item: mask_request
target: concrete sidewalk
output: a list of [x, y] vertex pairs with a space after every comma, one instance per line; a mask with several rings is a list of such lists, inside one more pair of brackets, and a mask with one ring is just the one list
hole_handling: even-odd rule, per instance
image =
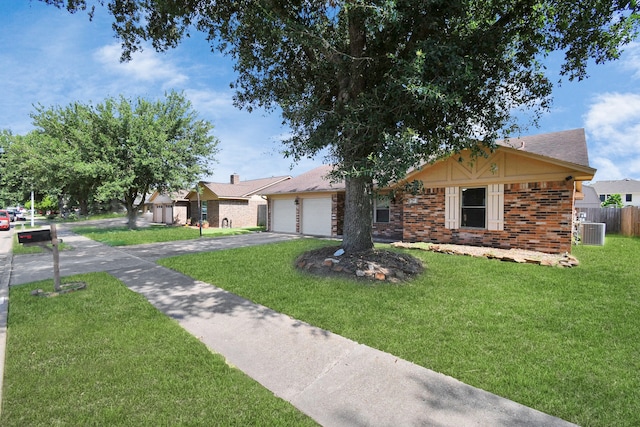
[[[324, 426], [571, 426], [567, 422], [467, 385], [451, 378], [273, 311], [206, 283], [200, 282], [155, 264], [154, 260], [163, 256], [172, 256], [179, 243], [120, 249], [107, 247], [84, 238], [60, 231], [61, 237], [76, 249], [60, 256], [63, 275], [92, 271], [106, 271], [122, 281], [132, 290], [141, 294], [152, 304], [206, 344], [211, 350], [222, 355], [232, 364]], [[187, 243], [190, 252], [221, 249], [291, 239], [287, 236], [262, 233], [248, 236], [240, 236]], [[14, 257], [11, 285], [52, 277], [51, 270], [41, 266], [48, 263], [43, 255]]]

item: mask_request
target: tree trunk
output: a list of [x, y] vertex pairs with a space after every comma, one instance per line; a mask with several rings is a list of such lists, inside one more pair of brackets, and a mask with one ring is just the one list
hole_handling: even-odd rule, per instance
[[345, 202], [345, 212], [343, 232], [344, 233], [342, 247], [347, 253], [364, 252], [373, 249], [372, 230], [372, 212], [371, 183], [370, 179], [359, 177], [347, 177], [345, 180], [346, 189]]
[[88, 203], [86, 199], [83, 199], [79, 201], [80, 207], [80, 215], [86, 217], [88, 216]]
[[135, 230], [137, 227], [137, 210], [134, 204], [127, 204], [126, 208], [127, 210], [128, 228], [131, 230]]

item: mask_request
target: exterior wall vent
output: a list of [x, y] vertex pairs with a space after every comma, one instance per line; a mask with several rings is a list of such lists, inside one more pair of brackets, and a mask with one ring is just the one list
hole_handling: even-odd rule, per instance
[[605, 237], [606, 223], [598, 223], [582, 222], [580, 225], [580, 231], [581, 243], [585, 245], [596, 245], [603, 246], [605, 243]]

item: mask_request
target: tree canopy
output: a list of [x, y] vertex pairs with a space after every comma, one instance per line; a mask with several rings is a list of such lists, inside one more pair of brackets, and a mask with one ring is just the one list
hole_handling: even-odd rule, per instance
[[[285, 143], [285, 154], [295, 160], [329, 149], [329, 162], [335, 164], [335, 176], [346, 179], [346, 200], [343, 247], [348, 250], [371, 249], [371, 194], [374, 181], [379, 187], [401, 180], [408, 169], [467, 148], [478, 154], [482, 146], [493, 148], [496, 139], [518, 131], [517, 111], [530, 111], [533, 122], [548, 108], [553, 85], [541, 61], [552, 51], [564, 52], [561, 74], [569, 79], [585, 79], [589, 60], [599, 63], [618, 58], [622, 47], [636, 36], [638, 28], [638, 6], [636, 1], [462, 0], [395, 1], [331, 0], [278, 1], [268, 0], [213, 1], [205, 0], [104, 0], [114, 17], [113, 28], [122, 41], [124, 60], [150, 40], [155, 49], [164, 50], [177, 46], [192, 30], [206, 33], [212, 46], [234, 58], [237, 74], [235, 103], [241, 107], [281, 108], [283, 120], [294, 131]], [[73, 12], [93, 6], [85, 0], [41, 0]]]
[[166, 191], [188, 188], [201, 176], [210, 173], [210, 165], [217, 151], [218, 140], [211, 134], [213, 127], [209, 122], [200, 119], [182, 94], [171, 92], [163, 100], [149, 101], [142, 98], [131, 100], [125, 97], [109, 98], [95, 106], [76, 102], [64, 107], [51, 107], [37, 106], [32, 118], [37, 129], [26, 135], [15, 137], [5, 149], [5, 168], [23, 177], [16, 185], [28, 185], [58, 196], [66, 196], [78, 201], [84, 214], [89, 203], [94, 200], [106, 202], [118, 199], [127, 209], [130, 227], [135, 227], [136, 213], [151, 190]]
[[608, 207], [621, 208], [625, 205], [622, 201], [622, 196], [619, 194], [611, 194], [613, 195], [609, 195], [605, 201], [601, 203], [602, 208], [603, 207]]

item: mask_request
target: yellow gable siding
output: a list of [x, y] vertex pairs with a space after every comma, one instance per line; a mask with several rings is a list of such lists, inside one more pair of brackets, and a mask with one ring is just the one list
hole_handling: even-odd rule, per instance
[[547, 181], [558, 181], [563, 180], [574, 173], [574, 169], [568, 166], [543, 161], [523, 153], [499, 149], [486, 158], [478, 158], [470, 162], [469, 152], [464, 152], [459, 155], [455, 155], [431, 165], [426, 166], [420, 171], [410, 176], [409, 180], [421, 180], [426, 188], [469, 185], [483, 185], [487, 184]]

